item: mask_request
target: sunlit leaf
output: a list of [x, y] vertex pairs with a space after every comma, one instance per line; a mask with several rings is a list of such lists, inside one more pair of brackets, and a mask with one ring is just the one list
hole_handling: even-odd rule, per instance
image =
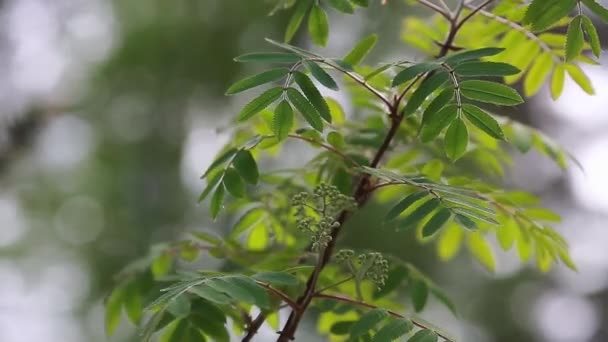
[[576, 16], [570, 23], [568, 27], [567, 33], [566, 46], [566, 61], [570, 62], [582, 52], [584, 43], [583, 29], [582, 26], [582, 16]]
[[496, 266], [493, 253], [491, 248], [489, 244], [483, 237], [480, 233], [477, 232], [468, 234], [467, 239], [467, 245], [469, 249], [475, 258], [486, 268], [490, 271], [494, 271]]
[[492, 137], [496, 139], [504, 140], [504, 133], [502, 129], [496, 120], [490, 115], [478, 107], [470, 104], [464, 104], [462, 109], [465, 116], [469, 122], [470, 122]]
[[362, 62], [364, 59], [374, 47], [377, 41], [378, 37], [375, 33], [371, 35], [366, 37], [359, 41], [355, 46], [342, 60], [352, 66], [355, 66]]
[[324, 46], [327, 44], [329, 33], [329, 24], [327, 15], [325, 11], [318, 5], [314, 4], [310, 12], [309, 16], [308, 25], [308, 29], [313, 42], [317, 45]]
[[573, 9], [577, 2], [576, 0], [562, 0], [558, 1], [550, 0], [533, 0], [531, 4], [528, 8], [523, 19], [523, 23], [532, 25], [533, 30], [538, 31], [546, 29], [570, 13], [571, 10]]

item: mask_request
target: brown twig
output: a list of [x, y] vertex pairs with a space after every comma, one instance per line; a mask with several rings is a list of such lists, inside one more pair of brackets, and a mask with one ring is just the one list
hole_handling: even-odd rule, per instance
[[242, 342], [247, 342], [251, 341], [261, 326], [264, 322], [266, 318], [266, 315], [262, 312], [260, 312], [256, 318], [251, 321], [248, 325], [247, 332], [247, 334], [243, 337]]
[[293, 309], [295, 310], [299, 308], [298, 307], [297, 303], [293, 301], [290, 297], [281, 291], [271, 286], [270, 284], [256, 280], [257, 284], [263, 287], [273, 294], [281, 299]]
[[288, 137], [295, 139], [297, 139], [311, 143], [319, 146], [337, 155], [354, 166], [361, 166], [356, 161], [340, 151], [332, 146], [326, 144], [310, 138], [304, 136], [293, 134], [289, 134]]

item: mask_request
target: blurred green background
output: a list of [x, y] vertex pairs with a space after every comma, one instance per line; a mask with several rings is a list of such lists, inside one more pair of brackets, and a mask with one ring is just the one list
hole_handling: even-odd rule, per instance
[[[271, 0], [158, 0], [136, 1], [82, 0], [0, 0], [0, 342], [61, 342], [108, 341], [103, 332], [102, 298], [113, 285], [113, 275], [131, 260], [146, 253], [152, 243], [179, 238], [183, 232], [202, 229], [225, 231], [232, 219], [226, 216], [213, 224], [207, 216], [207, 206], [195, 204], [204, 183], [198, 177], [230, 135], [225, 128], [248, 96], [228, 98], [222, 95], [230, 83], [256, 70], [233, 62], [232, 57], [246, 52], [270, 49], [263, 37], [281, 39], [289, 14], [266, 15], [274, 5]], [[498, 342], [531, 341], [564, 342], [608, 341], [608, 232], [604, 224], [608, 215], [607, 182], [608, 116], [608, 70], [596, 66], [588, 70], [599, 95], [590, 98], [570, 84], [559, 102], [550, 102], [546, 89], [521, 109], [517, 116], [554, 136], [582, 162], [586, 172], [574, 169], [565, 173], [538, 155], [515, 156], [516, 163], [506, 179], [507, 185], [526, 188], [544, 197], [548, 205], [565, 215], [559, 230], [572, 242], [573, 257], [580, 269], [578, 274], [560, 268], [544, 276], [529, 266], [520, 267], [514, 255], [498, 253], [498, 273], [490, 275], [464, 254], [448, 264], [439, 263], [432, 246], [419, 246], [399, 236], [374, 232], [377, 216], [385, 209], [372, 203], [349, 229], [342, 243], [394, 253], [419, 265], [450, 292], [460, 311], [456, 318], [435, 302], [422, 315], [467, 342]], [[361, 37], [376, 31], [382, 36], [371, 62], [418, 56], [400, 40], [403, 15], [429, 14], [396, 0], [383, 7], [378, 0], [366, 11], [347, 17], [331, 11], [331, 37], [324, 55], [342, 55]], [[133, 328], [125, 321], [112, 341], [137, 341]], [[294, 43], [310, 47], [306, 35], [299, 35]], [[330, 94], [346, 104], [348, 100], [345, 94]], [[200, 263], [212, 268], [214, 262], [203, 257]], [[322, 340], [311, 332], [305, 340]], [[268, 328], [261, 339], [273, 337]]]

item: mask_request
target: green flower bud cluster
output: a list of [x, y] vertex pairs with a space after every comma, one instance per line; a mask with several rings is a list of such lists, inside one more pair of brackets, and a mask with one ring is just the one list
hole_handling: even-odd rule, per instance
[[334, 257], [337, 261], [342, 263], [349, 262], [351, 263], [351, 269], [355, 274], [353, 275], [371, 280], [379, 288], [383, 287], [388, 277], [389, 266], [388, 262], [381, 253], [375, 252], [362, 253], [355, 257], [355, 251], [348, 249], [342, 249], [335, 254]]
[[350, 209], [355, 206], [355, 202], [352, 198], [342, 194], [335, 186], [326, 184], [321, 184], [315, 188], [312, 194], [304, 192], [298, 194], [293, 197], [292, 202], [295, 208], [296, 223], [299, 230], [312, 234], [311, 240], [313, 250], [319, 251], [327, 247], [332, 238], [331, 233], [334, 228], [338, 228], [340, 224], [335, 217], [343, 210]]

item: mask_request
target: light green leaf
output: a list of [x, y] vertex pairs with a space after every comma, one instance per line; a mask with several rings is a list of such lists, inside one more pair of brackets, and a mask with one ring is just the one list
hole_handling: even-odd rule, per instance
[[392, 319], [377, 332], [374, 336], [371, 341], [374, 342], [382, 342], [393, 341], [404, 335], [413, 329], [413, 324], [409, 320], [401, 319]]
[[299, 283], [298, 279], [294, 276], [287, 273], [281, 272], [263, 271], [265, 272], [260, 272], [253, 275], [252, 278], [259, 281], [273, 285], [278, 286], [297, 286]]
[[457, 65], [453, 70], [459, 75], [465, 77], [494, 76], [502, 76], [513, 75], [517, 74], [521, 71], [516, 67], [506, 63], [494, 62], [471, 61], [463, 63]]
[[123, 303], [125, 299], [126, 294], [123, 287], [116, 287], [112, 292], [107, 298], [105, 302], [105, 328], [107, 336], [112, 336], [118, 326], [120, 322], [121, 315]]
[[385, 222], [391, 221], [395, 219], [404, 211], [410, 206], [427, 195], [428, 195], [428, 191], [420, 191], [409, 195], [400, 201], [391, 208], [385, 216]]
[[449, 105], [444, 107], [440, 111], [432, 112], [427, 116], [426, 121], [422, 127], [420, 134], [420, 138], [422, 142], [429, 142], [439, 135], [443, 129], [447, 127], [453, 120], [457, 118], [458, 114], [458, 105]]
[[334, 90], [340, 90], [337, 84], [333, 78], [321, 67], [316, 63], [311, 61], [307, 61], [303, 63], [311, 73], [313, 77], [323, 85], [328, 88]]
[[339, 133], [335, 131], [331, 131], [327, 136], [327, 142], [334, 147], [340, 149], [344, 148], [345, 144], [345, 140], [343, 136]]
[[364, 59], [373, 48], [376, 44], [378, 37], [375, 33], [371, 35], [364, 38], [356, 44], [354, 48], [343, 58], [343, 61], [352, 66], [355, 66], [362, 62]]
[[347, 0], [328, 0], [329, 5], [339, 11], [343, 13], [350, 14], [354, 13], [354, 9], [351, 3]]
[[555, 100], [560, 97], [563, 91], [565, 80], [565, 74], [566, 70], [564, 64], [557, 64], [554, 69], [551, 80], [550, 87], [551, 97]]
[[324, 120], [331, 123], [331, 119], [330, 109], [327, 103], [323, 97], [310, 79], [304, 74], [300, 72], [294, 72], [294, 79], [302, 91], [309, 101], [315, 108]]
[[462, 109], [465, 116], [471, 123], [492, 137], [496, 139], [503, 140], [505, 139], [504, 133], [498, 122], [490, 115], [478, 107], [474, 105], [470, 104], [464, 104]]
[[440, 88], [445, 83], [448, 81], [449, 77], [448, 73], [444, 72], [439, 72], [424, 81], [420, 85], [409, 98], [403, 111], [406, 116], [412, 114], [419, 109], [428, 96], [432, 94], [436, 90]]
[[574, 18], [570, 23], [568, 27], [567, 33], [566, 44], [566, 61], [569, 62], [579, 55], [580, 55], [583, 49], [584, 44], [584, 40], [582, 24], [582, 17], [579, 15]]
[[318, 5], [314, 4], [310, 12], [309, 16], [308, 25], [308, 29], [311, 36], [313, 42], [317, 45], [326, 46], [328, 40], [329, 32], [329, 24], [327, 15], [325, 11]]
[[232, 301], [230, 297], [229, 297], [221, 291], [219, 291], [205, 284], [200, 285], [189, 288], [189, 292], [213, 303], [221, 305], [230, 304]]
[[567, 72], [572, 79], [578, 84], [581, 89], [590, 95], [595, 94], [595, 91], [589, 79], [578, 65], [572, 64], [566, 64], [565, 67]]
[[501, 105], [511, 106], [523, 103], [523, 100], [515, 89], [499, 83], [489, 81], [475, 80], [469, 80], [461, 82], [460, 86], [462, 95], [472, 100]]
[[462, 239], [464, 235], [463, 231], [459, 226], [450, 224], [444, 229], [443, 229], [439, 238], [437, 246], [437, 250], [439, 258], [443, 261], [447, 261], [453, 258], [457, 254], [460, 249], [462, 243]]
[[250, 53], [239, 56], [233, 59], [237, 62], [246, 63], [253, 62], [270, 63], [291, 64], [299, 62], [302, 58], [298, 55], [293, 53], [261, 52], [257, 52], [253, 53]]
[[388, 317], [389, 315], [387, 311], [383, 309], [378, 308], [369, 311], [364, 314], [351, 326], [350, 331], [350, 338], [355, 339], [371, 330], [379, 323]]
[[329, 107], [331, 116], [332, 118], [332, 122], [337, 125], [344, 123], [345, 119], [346, 116], [342, 107], [337, 101], [331, 98], [326, 98], [325, 100]]
[[582, 0], [586, 7], [603, 20], [603, 21], [608, 23], [608, 10], [595, 0]]
[[399, 221], [397, 231], [406, 229], [417, 223], [424, 218], [433, 211], [440, 205], [440, 200], [436, 198], [432, 198], [418, 207], [414, 210], [402, 220]]
[[223, 202], [225, 193], [224, 187], [225, 186], [222, 185], [218, 186], [214, 193], [211, 200], [210, 207], [210, 213], [213, 220], [215, 220], [223, 206]]
[[241, 234], [247, 231], [257, 224], [262, 220], [267, 217], [268, 213], [263, 207], [257, 207], [247, 211], [246, 213], [242, 215], [239, 219], [234, 225], [230, 234], [233, 237], [237, 237]]
[[417, 76], [421, 74], [429, 72], [440, 68], [442, 66], [437, 63], [420, 63], [406, 68], [398, 73], [394, 78], [392, 82], [393, 87], [403, 84], [413, 79]]
[[301, 113], [304, 118], [315, 130], [319, 131], [323, 131], [323, 123], [321, 117], [319, 113], [316, 109], [300, 92], [293, 88], [288, 88], [286, 91], [289, 99], [294, 107]]
[[409, 339], [408, 342], [437, 342], [438, 338], [438, 335], [434, 332], [433, 331], [424, 329], [425, 330], [420, 330]]
[[577, 2], [576, 0], [562, 0], [558, 1], [552, 0], [533, 0], [531, 4], [528, 8], [523, 19], [523, 24], [531, 24], [533, 31], [540, 31], [548, 28], [564, 17], [568, 15], [575, 6]]
[[157, 256], [152, 263], [151, 268], [152, 273], [155, 278], [159, 278], [165, 276], [170, 272], [173, 265], [173, 258], [168, 252], [164, 252]]
[[473, 50], [469, 50], [461, 51], [449, 55], [443, 59], [446, 63], [450, 64], [454, 64], [466, 61], [474, 60], [479, 59], [485, 57], [494, 56], [504, 51], [504, 48], [490, 47], [482, 48]]
[[525, 78], [524, 83], [524, 94], [527, 96], [531, 96], [537, 93], [545, 82], [549, 74], [553, 68], [553, 56], [548, 53], [541, 53], [535, 60], [532, 65]]
[[456, 161], [458, 159], [466, 152], [468, 141], [468, 131], [466, 125], [463, 120], [458, 118], [452, 121], [446, 132], [445, 137], [444, 144], [446, 154], [452, 161]]
[[415, 311], [418, 312], [422, 311], [427, 302], [429, 291], [428, 286], [425, 281], [418, 279], [413, 281], [410, 291], [410, 295], [414, 306]]
[[126, 286], [125, 290], [124, 303], [124, 307], [128, 317], [133, 324], [137, 325], [140, 323], [143, 313], [143, 300], [142, 295], [139, 284], [135, 279]]
[[278, 68], [276, 69], [272, 69], [249, 77], [239, 81], [230, 86], [225, 95], [232, 95], [264, 84], [278, 80], [286, 76], [289, 70], [285, 68]]
[[238, 121], [244, 121], [252, 117], [256, 114], [260, 112], [269, 106], [279, 98], [283, 92], [283, 88], [279, 87], [275, 87], [267, 90], [247, 104], [241, 111], [238, 117]]
[[581, 17], [582, 21], [582, 25], [585, 33], [591, 46], [593, 54], [599, 58], [601, 53], [601, 46], [599, 36], [597, 31], [593, 23], [588, 17], [583, 15]]
[[495, 271], [495, 262], [493, 253], [491, 248], [489, 244], [483, 237], [480, 233], [476, 232], [468, 234], [467, 245], [469, 249], [475, 258], [485, 267], [491, 272]]
[[553, 222], [561, 222], [561, 217], [554, 212], [548, 209], [542, 208], [531, 208], [523, 210], [523, 214], [532, 219], [537, 220]]
[[512, 218], [509, 218], [502, 227], [497, 228], [496, 232], [497, 238], [502, 249], [506, 251], [510, 250], [514, 243], [518, 230], [516, 221]]
[[259, 179], [259, 173], [257, 164], [253, 156], [249, 150], [240, 150], [235, 157], [232, 164], [239, 174], [247, 183], [252, 184], [257, 184]]
[[279, 141], [286, 139], [288, 135], [291, 131], [293, 126], [293, 111], [289, 103], [285, 99], [279, 103], [275, 109], [272, 128], [275, 135]]
[[246, 187], [244, 182], [238, 171], [232, 167], [231, 167], [226, 170], [223, 180], [223, 183], [226, 189], [229, 193], [235, 197], [240, 198], [245, 196]]
[[300, 0], [297, 5], [290, 19], [285, 32], [284, 40], [287, 44], [292, 40], [294, 36], [300, 27], [302, 23], [304, 18], [308, 12], [312, 4], [312, 0]]

